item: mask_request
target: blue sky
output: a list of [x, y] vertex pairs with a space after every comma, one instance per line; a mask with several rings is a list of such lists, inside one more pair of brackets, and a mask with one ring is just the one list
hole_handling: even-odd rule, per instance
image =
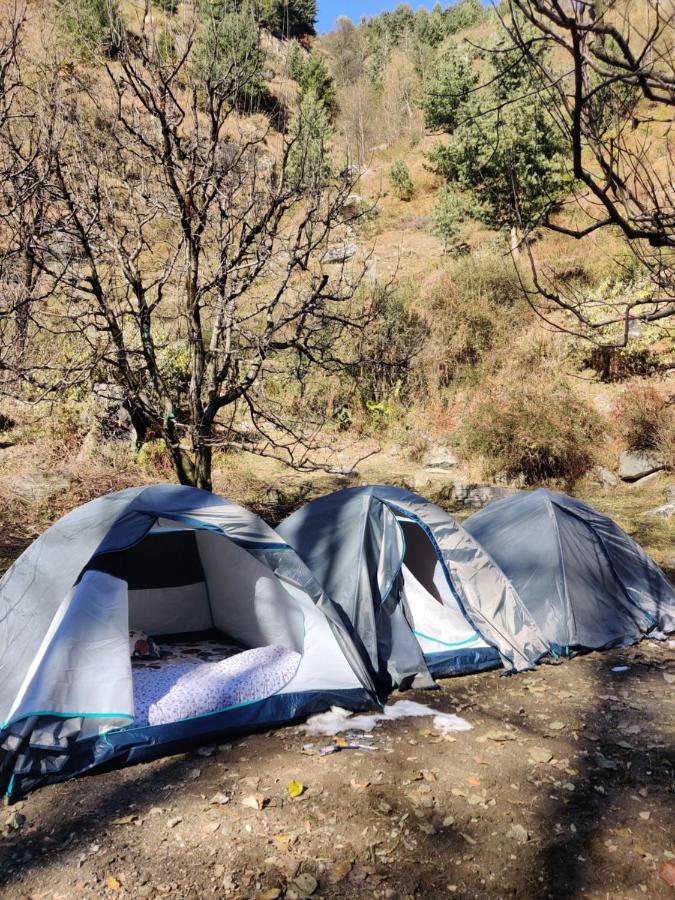
[[[387, 9], [393, 10], [403, 0], [318, 0], [317, 30], [319, 33], [331, 30], [338, 16], [346, 16], [357, 25], [363, 15], [373, 16]], [[431, 0], [431, 2], [422, 4], [409, 2], [410, 6], [415, 9], [424, 4], [429, 8], [434, 4], [435, 0]]]
[[[392, 10], [402, 2], [406, 2], [415, 10], [423, 6], [430, 10], [437, 0], [427, 0], [423, 3], [416, 0], [317, 0], [318, 10], [316, 27], [319, 33], [331, 30], [339, 16], [347, 16], [354, 24], [358, 24], [363, 16], [371, 16], [376, 15], [385, 10]], [[450, 5], [457, 0], [440, 0], [442, 7]], [[482, 0], [483, 5], [488, 5], [491, 0]]]

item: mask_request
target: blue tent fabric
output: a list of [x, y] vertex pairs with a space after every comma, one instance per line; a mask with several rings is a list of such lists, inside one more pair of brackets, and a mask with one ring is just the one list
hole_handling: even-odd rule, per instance
[[[338, 704], [353, 709], [370, 708], [378, 702], [375, 688], [340, 611], [291, 547], [256, 515], [213, 494], [183, 486], [155, 485], [106, 495], [70, 512], [39, 537], [7, 571], [0, 584], [0, 786], [11, 796], [112, 761], [160, 755], [169, 747], [280, 723]], [[301, 654], [299, 666], [284, 688], [270, 697], [181, 722], [146, 728], [133, 728], [134, 714], [128, 628], [134, 609], [161, 621], [165, 613], [174, 627], [185, 617], [191, 633], [211, 624], [218, 628], [229, 619], [235, 640], [248, 647], [277, 643]], [[142, 551], [144, 541], [158, 540], [173, 528], [185, 535], [186, 577], [174, 587], [161, 585], [153, 592], [152, 571], [141, 572], [141, 590], [132, 591], [130, 579], [110, 570], [109, 562], [117, 555], [123, 570], [126, 550]], [[135, 565], [143, 565], [143, 552], [135, 552]], [[188, 546], [198, 560], [187, 558]], [[174, 559], [170, 568], [181, 573]], [[204, 584], [189, 584], [202, 577]]]
[[[391, 684], [432, 685], [431, 675], [458, 674], [493, 667], [502, 663], [514, 671], [528, 668], [549, 651], [547, 645], [510, 582], [489, 555], [453, 517], [424, 498], [402, 489], [378, 485], [345, 489], [310, 502], [283, 521], [277, 531], [309, 566], [326, 593], [344, 612], [367, 653], [374, 678], [387, 688], [386, 676]], [[464, 641], [454, 650], [451, 641], [436, 640], [434, 651], [415, 631], [413, 622], [415, 609], [406, 585], [415, 584], [418, 596], [424, 594], [433, 607], [434, 584], [420, 585], [406, 564], [415, 553], [405, 531], [412, 526], [421, 550], [423, 544], [432, 550], [427, 554], [441, 571], [445, 598], [437, 597], [439, 615], [444, 604], [459, 611], [465, 618], [469, 634], [480, 640], [480, 646], [473, 649]], [[412, 649], [410, 635], [417, 638]]]
[[552, 650], [559, 653], [631, 644], [650, 632], [670, 632], [675, 630], [675, 591], [660, 568], [615, 522], [580, 500], [542, 488], [533, 491], [521, 492], [494, 502], [466, 519], [463, 527], [481, 544], [507, 575]]

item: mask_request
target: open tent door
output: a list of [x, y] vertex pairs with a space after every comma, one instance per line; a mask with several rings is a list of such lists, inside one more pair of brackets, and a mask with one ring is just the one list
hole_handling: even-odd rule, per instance
[[405, 539], [405, 551], [402, 567], [402, 598], [406, 614], [432, 674], [459, 674], [501, 666], [499, 652], [487, 642], [469, 619], [454, 588], [450, 577], [436, 548], [419, 523], [400, 514], [396, 517]]

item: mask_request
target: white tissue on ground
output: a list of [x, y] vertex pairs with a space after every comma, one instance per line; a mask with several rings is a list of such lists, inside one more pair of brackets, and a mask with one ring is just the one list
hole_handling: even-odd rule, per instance
[[332, 707], [329, 711], [312, 716], [300, 728], [304, 733], [314, 735], [332, 735], [345, 731], [360, 731], [369, 732], [381, 721], [412, 717], [433, 717], [432, 727], [443, 733], [466, 731], [471, 730], [473, 726], [466, 720], [453, 714], [439, 712], [423, 704], [408, 700], [401, 700], [385, 707], [382, 713], [354, 715], [349, 711], [339, 707]]

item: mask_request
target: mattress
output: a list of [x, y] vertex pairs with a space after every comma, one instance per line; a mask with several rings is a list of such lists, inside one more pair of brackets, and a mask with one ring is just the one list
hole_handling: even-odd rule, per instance
[[164, 659], [153, 665], [134, 666], [132, 671], [134, 700], [134, 727], [160, 725], [217, 712], [232, 706], [264, 699], [281, 690], [291, 679], [297, 670], [301, 657], [299, 653], [277, 646], [266, 646], [243, 651], [233, 647], [234, 655], [206, 662], [199, 656], [207, 650], [185, 656], [177, 656], [173, 659]]

